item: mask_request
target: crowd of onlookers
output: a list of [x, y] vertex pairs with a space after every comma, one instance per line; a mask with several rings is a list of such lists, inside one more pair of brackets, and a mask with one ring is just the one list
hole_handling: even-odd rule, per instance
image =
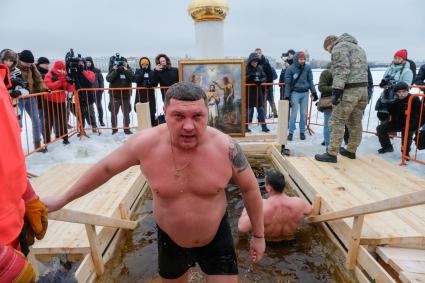
[[[32, 51], [24, 50], [18, 53], [6, 48], [0, 54], [0, 63], [9, 67], [11, 86], [9, 90], [21, 127], [24, 110], [32, 122], [33, 143], [35, 148], [42, 152], [48, 151], [46, 147], [41, 145], [50, 143], [52, 130], [57, 138], [62, 137], [64, 145], [69, 143], [68, 134], [70, 115], [73, 114], [83, 125], [88, 124], [94, 133], [99, 133], [98, 126], [105, 127], [103, 103], [104, 79], [100, 70], [96, 68], [91, 57], [80, 57], [76, 66], [70, 67], [67, 62], [59, 60], [52, 64], [47, 57], [39, 57], [36, 62]], [[154, 87], [167, 87], [179, 81], [178, 69], [171, 66], [170, 58], [165, 54], [160, 54], [155, 58], [154, 67], [148, 57], [140, 57], [139, 66], [134, 72], [125, 58], [118, 54], [111, 58], [106, 79], [109, 83], [109, 102], [107, 106], [111, 119], [112, 135], [117, 132], [117, 116], [121, 108], [125, 134], [132, 134], [130, 127], [130, 114], [132, 106], [136, 112], [135, 105], [140, 102], [149, 102], [151, 123], [153, 125], [163, 122], [156, 114], [157, 103]], [[308, 63], [308, 53], [304, 51], [296, 52], [292, 49], [282, 54], [283, 66], [279, 77], [280, 89], [280, 99], [290, 100], [289, 131], [288, 140], [293, 141], [299, 114], [300, 139], [305, 140], [306, 121], [309, 97], [316, 102], [317, 109], [324, 114], [323, 145], [329, 147], [331, 140], [331, 129], [330, 125], [333, 109], [337, 106], [331, 102], [335, 94], [334, 79], [331, 62], [328, 68], [321, 73], [318, 87], [320, 98], [313, 82], [312, 70]], [[381, 146], [379, 153], [394, 151], [388, 135], [394, 132], [401, 132], [404, 137], [409, 85], [425, 86], [425, 65], [421, 66], [417, 75], [415, 63], [408, 58], [406, 49], [395, 52], [393, 61], [386, 71], [379, 86], [384, 90], [375, 107], [380, 123], [376, 130]], [[258, 48], [247, 58], [245, 83], [259, 86], [246, 88], [246, 133], [251, 131], [248, 125], [252, 122], [255, 107], [257, 112], [257, 119], [263, 132], [268, 132], [265, 110], [268, 102], [271, 110], [271, 117], [277, 117], [277, 108], [275, 104], [273, 82], [278, 79], [278, 75], [261, 49]], [[408, 153], [414, 134], [423, 123], [420, 119], [421, 100], [415, 96], [412, 106], [408, 140]], [[369, 104], [373, 91], [373, 81], [369, 67], [367, 67], [367, 80], [365, 84]], [[130, 89], [134, 82], [137, 87], [133, 106]], [[346, 145], [349, 139], [349, 130], [346, 124], [343, 139]], [[75, 93], [78, 93], [80, 116], [76, 112], [76, 100]], [[28, 94], [49, 92], [49, 94], [27, 98]], [[167, 88], [161, 88], [163, 100]]]

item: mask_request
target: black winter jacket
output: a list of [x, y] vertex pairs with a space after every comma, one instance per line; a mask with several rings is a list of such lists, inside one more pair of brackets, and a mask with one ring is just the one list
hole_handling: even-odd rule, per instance
[[[104, 79], [101, 70], [95, 67], [94, 64], [92, 57], [86, 57], [86, 61], [90, 61], [92, 65], [91, 66], [90, 68], [86, 68], [89, 70], [95, 73], [95, 80], [92, 85], [92, 88], [104, 88]], [[96, 93], [96, 95], [101, 95], [103, 92], [103, 90], [97, 90]]]
[[[170, 86], [179, 81], [179, 73], [178, 68], [172, 67], [170, 58], [166, 55], [164, 54], [160, 54], [155, 58], [155, 62], [157, 66], [159, 64], [159, 60], [162, 56], [163, 57], [165, 58], [167, 63], [166, 67], [162, 70], [160, 71], [154, 70], [153, 77], [153, 83], [156, 87], [158, 84], [162, 87], [166, 87]], [[166, 90], [166, 89], [161, 89], [162, 97], [164, 101]]]
[[[266, 76], [261, 66], [260, 67], [259, 63], [255, 69], [251, 64], [254, 59], [258, 59], [257, 53], [251, 53], [247, 61], [246, 68], [246, 84], [257, 84], [266, 82]], [[264, 100], [263, 92], [263, 88], [258, 86], [246, 86], [246, 108], [258, 107], [262, 107]]]
[[[407, 109], [410, 94], [404, 99], [398, 100], [389, 107], [389, 112], [391, 119], [391, 121], [396, 127], [404, 129], [406, 122], [406, 118], [407, 118], [405, 113]], [[411, 117], [409, 125], [409, 130], [414, 131], [418, 130], [419, 120], [420, 119], [421, 101], [419, 97], [414, 97], [412, 103], [411, 113]]]
[[[106, 80], [110, 83], [109, 86], [111, 88], [131, 88], [132, 86], [132, 82], [134, 79], [134, 74], [130, 67], [129, 66], [127, 70], [122, 70], [122, 71], [118, 69], [117, 70], [111, 69], [111, 70], [106, 77]], [[131, 96], [132, 91], [130, 90], [115, 90], [117, 91], [109, 90], [110, 94], [113, 94], [120, 98], [121, 94], [123, 98], [127, 98]]]
[[136, 70], [134, 77], [134, 81], [137, 85], [137, 87], [149, 88], [151, 89], [141, 89], [137, 90], [136, 95], [136, 101], [139, 102], [146, 102], [152, 100], [150, 99], [155, 99], [155, 91], [152, 87], [156, 87], [154, 80], [154, 72], [155, 71], [151, 70], [151, 65], [150, 61], [147, 57], [144, 57], [140, 58], [139, 62], [143, 59], [147, 59], [149, 63], [147, 69], [143, 69], [141, 64], [139, 63], [140, 68]]

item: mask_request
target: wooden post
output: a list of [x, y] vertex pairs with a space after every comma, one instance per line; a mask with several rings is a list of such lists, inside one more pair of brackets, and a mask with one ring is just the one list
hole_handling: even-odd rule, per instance
[[123, 203], [120, 203], [119, 206], [120, 214], [122, 219], [125, 220], [130, 220], [129, 213], [128, 209], [127, 209]]
[[321, 203], [321, 199], [320, 195], [316, 195], [313, 201], [312, 208], [313, 208], [311, 216], [315, 215], [319, 215], [320, 211]]
[[151, 127], [150, 110], [149, 103], [137, 103], [136, 106], [137, 115], [138, 125], [138, 130], [146, 129]]
[[287, 143], [288, 127], [288, 121], [289, 105], [289, 101], [287, 100], [280, 100], [278, 103], [278, 118], [277, 139], [277, 143], [280, 145], [284, 145]]
[[96, 233], [95, 226], [93, 225], [85, 224], [86, 231], [88, 238], [91, 251], [91, 255], [93, 263], [97, 276], [101, 276], [104, 272], [105, 269], [104, 264], [102, 257], [101, 251], [99, 249], [99, 242]]
[[357, 258], [359, 250], [361, 235], [362, 228], [364, 220], [364, 215], [360, 215], [362, 216], [355, 216], [354, 218], [353, 225], [350, 238], [346, 264], [348, 270], [354, 270], [355, 267], [357, 262]]

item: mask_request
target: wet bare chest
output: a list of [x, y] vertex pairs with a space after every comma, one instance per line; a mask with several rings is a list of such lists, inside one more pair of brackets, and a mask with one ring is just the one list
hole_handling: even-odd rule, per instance
[[175, 166], [172, 160], [168, 159], [157, 159], [152, 161], [149, 166], [141, 166], [144, 174], [148, 180], [153, 193], [158, 197], [165, 200], [166, 199], [175, 198], [180, 195], [184, 194], [188, 194], [199, 197], [210, 197], [218, 194], [226, 188], [232, 174], [232, 170], [229, 161], [222, 157], [216, 156], [205, 156], [200, 155], [193, 159], [187, 167], [185, 167], [186, 164]]

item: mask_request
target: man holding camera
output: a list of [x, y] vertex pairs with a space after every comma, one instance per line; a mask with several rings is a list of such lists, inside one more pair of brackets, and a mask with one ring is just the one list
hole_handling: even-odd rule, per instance
[[[155, 87], [159, 83], [161, 87], [168, 87], [179, 81], [179, 77], [178, 68], [172, 67], [170, 58], [165, 54], [160, 54], [156, 56], [155, 61], [156, 65], [154, 69], [153, 83]], [[161, 88], [162, 98], [164, 102], [166, 90], [167, 89]]]
[[[266, 76], [261, 66], [259, 66], [259, 56], [255, 53], [251, 53], [247, 61], [246, 68], [246, 84], [256, 84], [256, 86], [247, 86], [246, 93], [246, 122], [251, 123], [253, 119], [253, 115], [254, 107], [257, 108], [257, 120], [261, 125], [262, 131], [266, 133], [270, 131], [265, 123], [264, 108], [264, 100], [263, 89], [260, 84], [266, 82]], [[245, 130], [247, 132], [251, 132], [247, 124]]]
[[[293, 49], [289, 49], [288, 52], [284, 53], [282, 53], [281, 58], [283, 62], [282, 63], [282, 69], [280, 74], [279, 81], [280, 84], [285, 83], [285, 75], [286, 71], [289, 67], [289, 66], [293, 64], [293, 58], [295, 54], [295, 52]], [[284, 85], [280, 85], [280, 100], [284, 100], [285, 87]]]
[[[255, 51], [260, 60], [258, 65], [262, 66], [264, 72], [266, 76], [266, 83], [273, 83], [277, 76], [275, 69], [272, 67], [269, 61], [264, 55], [261, 48], [256, 48]], [[273, 115], [274, 119], [278, 117], [277, 109], [274, 100], [273, 85], [269, 85], [264, 87], [264, 93], [266, 101], [268, 102], [272, 110]]]
[[[130, 120], [131, 102], [130, 102], [132, 90], [130, 89], [124, 90], [110, 90], [111, 100], [108, 107], [111, 113], [112, 133], [113, 134], [117, 133], [117, 115], [120, 108], [123, 113], [124, 119], [124, 133], [128, 135], [133, 133], [129, 128]], [[132, 82], [134, 79], [134, 74], [130, 67], [129, 67], [126, 59], [120, 56], [120, 57], [117, 56], [110, 71], [106, 77], [106, 79], [109, 83], [109, 88], [132, 88]]]
[[[333, 79], [332, 88], [332, 101], [333, 107], [330, 127], [331, 131], [330, 143], [325, 154], [316, 154], [315, 159], [322, 162], [327, 162], [336, 163], [338, 151], [342, 155], [351, 159], [355, 159], [357, 149], [361, 142], [362, 136], [362, 120], [365, 109], [368, 103], [368, 68], [366, 54], [364, 50], [359, 46], [357, 40], [351, 35], [345, 33], [338, 37], [331, 35], [326, 38], [323, 45], [325, 50], [331, 53], [331, 71]], [[345, 125], [347, 126], [350, 136], [348, 142], [347, 148], [341, 147], [344, 135]]]
[[[392, 88], [396, 97], [396, 101], [389, 105], [388, 112], [389, 110], [389, 119], [381, 124], [377, 128], [377, 134], [382, 148], [377, 151], [381, 154], [394, 151], [393, 147], [390, 141], [389, 134], [391, 132], [397, 132], [401, 131], [402, 135], [402, 143], [404, 143], [406, 120], [406, 112], [410, 95], [409, 91], [409, 87], [407, 83], [400, 81]], [[424, 123], [419, 123], [421, 107], [421, 101], [419, 97], [413, 97], [412, 101], [411, 114], [409, 124], [409, 128], [406, 154], [409, 156], [413, 133], [418, 130], [418, 125]]]

